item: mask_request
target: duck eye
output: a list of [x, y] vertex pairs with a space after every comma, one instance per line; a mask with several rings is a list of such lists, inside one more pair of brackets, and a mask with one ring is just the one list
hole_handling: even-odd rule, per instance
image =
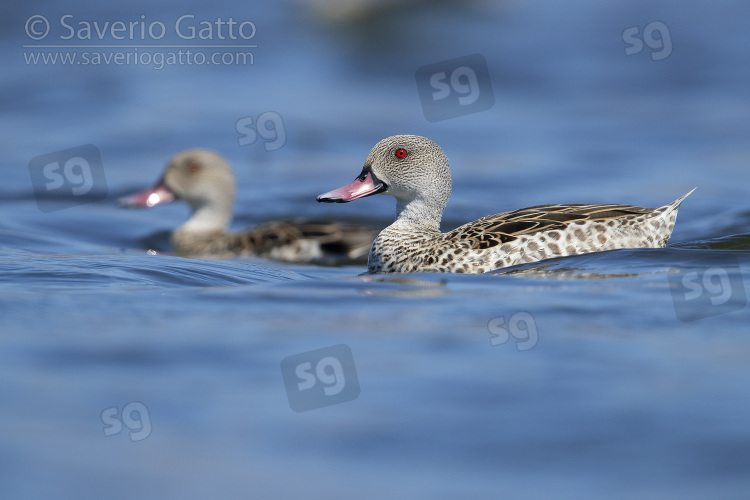
[[408, 154], [408, 153], [405, 149], [401, 148], [395, 151], [395, 155], [396, 157], [401, 159], [405, 158]]
[[200, 169], [200, 165], [197, 163], [191, 163], [189, 166], [189, 171], [192, 173], [198, 172]]

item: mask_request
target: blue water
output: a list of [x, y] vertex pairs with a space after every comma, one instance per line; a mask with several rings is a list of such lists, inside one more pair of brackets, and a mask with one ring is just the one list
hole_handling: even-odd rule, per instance
[[[370, 10], [350, 13], [333, 3], [279, 2], [146, 3], [138, 0], [112, 8], [85, 1], [6, 7], [2, 27], [0, 230], [0, 497], [5, 498], [655, 498], [746, 498], [750, 487], [750, 344], [747, 301], [750, 261], [750, 146], [750, 44], [746, 26], [750, 8], [745, 2], [475, 2], [418, 3], [403, 8], [375, 1]], [[552, 260], [491, 275], [363, 275], [364, 266], [312, 267], [255, 259], [213, 260], [177, 258], [161, 252], [169, 230], [186, 220], [188, 208], [175, 204], [140, 212], [118, 209], [115, 198], [155, 183], [168, 156], [185, 147], [211, 147], [233, 163], [239, 182], [234, 229], [277, 218], [302, 216], [353, 221], [383, 227], [393, 218], [394, 200], [379, 195], [344, 205], [316, 204], [315, 195], [350, 182], [377, 140], [398, 133], [424, 134], [440, 144], [451, 161], [455, 187], [444, 218], [444, 230], [491, 213], [544, 203], [573, 202], [660, 206], [698, 186], [682, 207], [668, 248], [626, 250]], [[67, 14], [77, 21], [162, 21], [169, 29], [177, 18], [251, 20], [257, 26], [252, 66], [26, 65], [24, 25], [32, 14], [53, 19], [52, 38], [64, 34], [56, 20]], [[486, 59], [495, 100], [490, 109], [436, 122], [425, 120], [415, 80], [417, 67], [478, 53]], [[350, 347], [354, 368], [337, 374], [347, 384], [357, 379], [361, 391], [346, 401], [294, 412], [281, 370], [282, 359], [343, 344]], [[98, 148], [107, 182], [95, 185], [90, 203], [34, 189], [28, 165], [34, 157], [88, 144]], [[240, 147], [236, 121], [268, 112], [281, 116], [286, 140], [267, 151], [265, 138]], [[626, 56], [623, 31], [661, 21], [667, 28], [636, 54]], [[658, 36], [672, 42], [668, 57], [659, 49]]]

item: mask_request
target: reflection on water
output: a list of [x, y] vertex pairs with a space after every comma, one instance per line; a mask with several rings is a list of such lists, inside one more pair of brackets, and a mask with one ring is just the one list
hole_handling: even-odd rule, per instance
[[439, 279], [435, 281], [402, 276], [372, 275], [360, 277], [362, 281], [388, 285], [398, 285], [394, 287], [379, 287], [363, 291], [367, 295], [382, 295], [398, 297], [434, 297], [441, 296], [447, 293], [447, 279]]

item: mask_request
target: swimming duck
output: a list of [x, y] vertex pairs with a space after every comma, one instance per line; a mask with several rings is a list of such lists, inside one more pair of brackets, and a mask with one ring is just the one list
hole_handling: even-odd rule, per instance
[[673, 202], [660, 208], [645, 208], [616, 204], [597, 205], [577, 204], [542, 205], [487, 216], [445, 233], [440, 232], [441, 217], [451, 192], [451, 176], [447, 157], [439, 146], [427, 138], [410, 135], [397, 135], [382, 140], [371, 151], [359, 176], [351, 184], [317, 196], [319, 202], [342, 203], [377, 194], [387, 194], [395, 197], [397, 202], [396, 221], [379, 233], [369, 252], [368, 272], [432, 272], [483, 273], [500, 268], [557, 257], [624, 248], [649, 247], [656, 248], [665, 246], [673, 230], [679, 205], [692, 191]]
[[223, 257], [238, 255], [261, 257], [292, 262], [322, 262], [364, 259], [377, 232], [368, 227], [344, 223], [273, 221], [236, 234], [229, 233], [227, 229], [231, 221], [236, 188], [233, 171], [225, 159], [216, 152], [204, 149], [191, 149], [177, 154], [171, 158], [162, 176], [154, 187], [119, 200], [120, 205], [128, 207], [149, 207], [177, 200], [185, 201], [192, 209], [192, 216], [171, 234], [171, 241], [176, 254], [186, 256]]

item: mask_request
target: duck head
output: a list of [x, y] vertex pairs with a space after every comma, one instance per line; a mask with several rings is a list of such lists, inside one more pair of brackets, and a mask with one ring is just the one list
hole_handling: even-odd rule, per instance
[[350, 184], [318, 196], [317, 202], [342, 203], [377, 194], [393, 195], [397, 200], [397, 215], [399, 219], [414, 218], [427, 222], [437, 220], [438, 225], [451, 191], [451, 176], [447, 157], [438, 145], [425, 137], [410, 135], [395, 135], [382, 140], [371, 151], [359, 176]]
[[154, 187], [118, 200], [120, 205], [128, 207], [151, 207], [176, 200], [184, 201], [191, 207], [193, 215], [183, 227], [193, 229], [210, 229], [225, 228], [231, 220], [233, 203], [235, 198], [235, 181], [232, 169], [223, 157], [217, 153], [206, 149], [191, 149], [177, 154], [170, 159], [162, 176]]

